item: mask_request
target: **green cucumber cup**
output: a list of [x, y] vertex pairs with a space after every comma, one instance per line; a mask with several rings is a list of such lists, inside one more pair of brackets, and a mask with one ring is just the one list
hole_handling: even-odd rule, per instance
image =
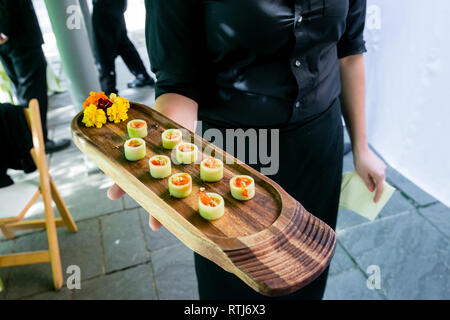
[[155, 155], [149, 159], [149, 168], [151, 176], [156, 179], [162, 179], [167, 177], [171, 175], [171, 163], [170, 158], [164, 155]]
[[[204, 219], [209, 220], [216, 220], [220, 218], [224, 215], [224, 201], [223, 197], [216, 193], [209, 193], [201, 192], [199, 196], [198, 205], [199, 213]], [[205, 202], [205, 196], [207, 200]]]
[[162, 144], [163, 148], [168, 149], [173, 149], [179, 144], [182, 142], [182, 133], [180, 130], [176, 129], [166, 129], [162, 134]]
[[137, 161], [143, 159], [146, 155], [146, 147], [145, 142], [143, 139], [139, 138], [132, 138], [130, 139], [129, 139], [125, 142], [124, 147], [125, 158], [130, 161]]
[[127, 128], [128, 134], [130, 138], [144, 138], [146, 137], [148, 133], [147, 128], [147, 124], [144, 120], [136, 119], [132, 120], [127, 123]]
[[247, 175], [238, 175], [230, 179], [230, 188], [231, 194], [235, 199], [243, 201], [245, 200], [249, 200], [253, 198], [255, 194], [255, 184], [253, 178]]
[[201, 163], [200, 164], [200, 178], [202, 181], [211, 182], [215, 182], [220, 181], [223, 177], [223, 163], [221, 160], [210, 157], [209, 158], [203, 159]]
[[184, 198], [188, 196], [189, 196], [192, 191], [192, 180], [191, 176], [187, 173], [177, 173], [172, 175], [169, 179], [168, 186], [170, 195], [176, 198]]

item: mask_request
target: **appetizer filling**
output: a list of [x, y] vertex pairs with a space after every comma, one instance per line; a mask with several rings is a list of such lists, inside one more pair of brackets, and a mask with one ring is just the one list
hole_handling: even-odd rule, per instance
[[234, 182], [235, 186], [238, 187], [245, 188], [251, 184], [252, 180], [246, 177], [237, 177]]
[[192, 152], [194, 149], [193, 145], [189, 144], [182, 144], [178, 147], [179, 151], [184, 152]]
[[179, 186], [181, 185], [185, 185], [189, 183], [190, 179], [188, 174], [184, 173], [185, 174], [182, 174], [175, 176], [171, 178], [172, 180], [172, 184]]
[[216, 207], [219, 203], [220, 202], [219, 200], [214, 198], [215, 197], [208, 196], [204, 191], [200, 191], [199, 194], [201, 202], [206, 206], [211, 207]]
[[212, 168], [210, 169], [218, 168], [220, 166], [220, 162], [216, 159], [212, 157], [208, 157], [208, 158], [204, 163], [205, 167]]
[[144, 127], [145, 123], [141, 121], [134, 121], [136, 122], [132, 122], [130, 125], [130, 127], [135, 128], [140, 128]]
[[239, 188], [241, 188], [242, 192], [240, 193], [245, 197], [249, 197], [248, 192], [246, 188], [250, 185], [252, 181], [248, 178], [244, 177], [237, 177], [234, 182], [235, 186]]
[[163, 166], [167, 164], [167, 160], [164, 158], [155, 158], [151, 160], [151, 163], [156, 166]]
[[130, 147], [138, 147], [142, 145], [142, 143], [138, 140], [131, 140], [128, 145]]
[[166, 134], [166, 138], [169, 140], [173, 140], [178, 138], [180, 136], [179, 132], [175, 131], [171, 132], [169, 132]]

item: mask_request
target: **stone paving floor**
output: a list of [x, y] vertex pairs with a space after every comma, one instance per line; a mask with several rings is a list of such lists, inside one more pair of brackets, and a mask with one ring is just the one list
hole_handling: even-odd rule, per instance
[[[59, 242], [65, 280], [71, 275], [65, 272], [70, 265], [78, 265], [81, 270], [81, 289], [69, 290], [66, 285], [58, 292], [53, 291], [50, 264], [40, 264], [0, 269], [0, 276], [5, 288], [0, 294], [0, 299], [198, 299], [197, 287], [192, 252], [164, 228], [155, 233], [148, 228], [148, 214], [126, 195], [122, 200], [112, 201], [106, 197], [106, 191], [112, 182], [72, 144], [69, 149], [47, 156], [50, 172], [79, 228], [78, 233], [70, 233], [64, 228], [58, 228]], [[324, 299], [450, 299], [450, 209], [423, 191], [389, 166], [386, 180], [398, 189], [375, 221], [371, 222], [351, 211], [343, 210], [339, 212], [337, 228], [338, 244], [331, 266]], [[70, 137], [69, 123], [78, 110], [72, 106], [67, 92], [50, 97], [49, 125], [51, 138]], [[0, 236], [0, 254], [48, 248], [44, 231], [18, 231], [16, 238], [7, 241]], [[126, 90], [126, 83], [132, 76], [119, 58], [117, 68], [119, 94], [151, 106], [154, 99], [153, 89]], [[369, 289], [366, 283], [371, 273], [369, 266], [379, 266], [381, 278], [380, 289]], [[149, 70], [142, 30], [130, 34]], [[31, 180], [38, 181], [37, 173], [26, 174], [11, 170], [9, 172], [15, 181]], [[28, 218], [43, 217], [43, 205], [40, 199], [29, 212]], [[351, 153], [344, 158], [344, 172], [353, 170]]]

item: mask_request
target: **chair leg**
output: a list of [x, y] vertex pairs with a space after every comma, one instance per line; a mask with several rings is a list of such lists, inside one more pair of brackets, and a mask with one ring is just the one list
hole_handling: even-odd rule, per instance
[[54, 214], [52, 206], [52, 193], [50, 185], [51, 180], [46, 163], [45, 147], [39, 110], [39, 104], [36, 99], [32, 99], [29, 104], [29, 107], [26, 109], [25, 114], [31, 130], [33, 139], [33, 147], [31, 150], [31, 154], [39, 172], [40, 180], [39, 186], [44, 204], [45, 220], [46, 230], [48, 241], [48, 253], [52, 269], [53, 279], [55, 289], [61, 289], [63, 282], [63, 278], [57, 234]]
[[58, 290], [62, 287], [63, 282], [62, 267], [61, 262], [58, 242], [56, 228], [55, 220], [53, 210], [51, 203], [51, 195], [50, 190], [41, 190], [44, 204], [45, 211], [46, 229], [48, 239], [50, 260], [52, 270], [54, 286], [55, 289]]
[[50, 183], [51, 193], [53, 200], [54, 201], [59, 212], [67, 228], [70, 232], [77, 232], [77, 227], [67, 207], [66, 206], [64, 201], [60, 195], [52, 179], [50, 179]]
[[14, 238], [14, 232], [10, 230], [5, 226], [0, 226], [0, 229], [3, 235], [6, 239], [9, 239]]

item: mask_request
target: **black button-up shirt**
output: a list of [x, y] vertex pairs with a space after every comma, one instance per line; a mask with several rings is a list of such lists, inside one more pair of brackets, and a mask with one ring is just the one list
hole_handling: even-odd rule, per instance
[[366, 7], [366, 0], [147, 0], [147, 42], [152, 68], [157, 77], [156, 97], [164, 93], [178, 93], [199, 102], [199, 119], [225, 125], [248, 127], [281, 127], [305, 122], [327, 109], [340, 95], [339, 58], [365, 52], [365, 44], [363, 37]]

